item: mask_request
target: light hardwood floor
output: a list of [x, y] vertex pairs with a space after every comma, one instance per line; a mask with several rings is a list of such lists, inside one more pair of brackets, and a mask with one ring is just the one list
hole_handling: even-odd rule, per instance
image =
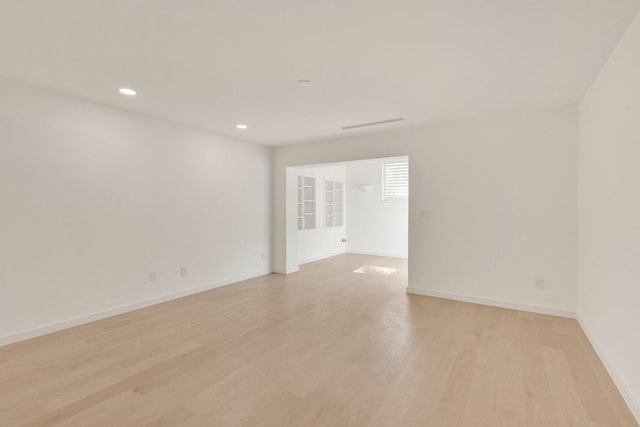
[[[301, 272], [290, 275], [269, 275], [0, 348], [0, 426], [297, 426], [638, 426], [575, 320], [406, 294], [406, 260], [355, 255], [342, 255], [304, 266]], [[389, 276], [370, 268], [359, 274], [353, 271], [366, 265], [397, 269]]]

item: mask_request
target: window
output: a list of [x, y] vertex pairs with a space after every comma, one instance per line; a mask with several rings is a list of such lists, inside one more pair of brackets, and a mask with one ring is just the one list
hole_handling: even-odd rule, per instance
[[316, 179], [313, 177], [297, 176], [297, 182], [298, 186], [297, 191], [297, 216], [298, 230], [307, 230], [316, 228]]
[[409, 170], [408, 159], [403, 159], [401, 160], [389, 160], [384, 162], [383, 167], [383, 200], [407, 200], [408, 198]]
[[343, 190], [344, 186], [343, 182], [330, 180], [325, 180], [325, 228], [336, 227], [342, 227], [344, 224], [344, 192]]

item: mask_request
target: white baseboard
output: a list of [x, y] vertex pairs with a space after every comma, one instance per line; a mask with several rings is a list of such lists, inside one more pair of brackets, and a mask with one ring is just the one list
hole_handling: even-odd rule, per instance
[[506, 301], [486, 298], [446, 292], [421, 288], [409, 287], [407, 289], [408, 293], [435, 297], [448, 299], [485, 305], [517, 310], [557, 316], [569, 318], [575, 318], [577, 314], [573, 311], [552, 307], [547, 307], [532, 305], [517, 303]]
[[640, 425], [640, 399], [634, 395], [625, 381], [624, 378], [603, 349], [594, 338], [583, 318], [578, 314], [576, 318], [595, 351], [611, 377], [636, 420]]
[[279, 268], [273, 268], [272, 271], [273, 273], [284, 274], [289, 274], [294, 273], [300, 271], [299, 266], [294, 266], [296, 267], [291, 267], [287, 269]]
[[302, 265], [313, 262], [328, 258], [345, 253], [344, 249], [337, 251], [328, 253], [318, 256], [310, 258], [303, 260], [299, 260], [299, 264]]
[[351, 250], [347, 250], [347, 253], [352, 254], [366, 255], [377, 256], [408, 259], [408, 254], [393, 253], [383, 252], [371, 251]]
[[191, 288], [177, 292], [134, 303], [116, 307], [106, 310], [62, 321], [9, 335], [0, 337], [0, 346], [2, 346], [40, 336], [77, 326], [98, 320], [143, 308], [209, 290], [271, 273], [270, 269], [238, 276], [218, 281], [205, 285]]

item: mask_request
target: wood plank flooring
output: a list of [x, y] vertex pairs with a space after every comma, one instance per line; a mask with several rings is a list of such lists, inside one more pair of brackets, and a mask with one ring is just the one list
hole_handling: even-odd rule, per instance
[[[342, 255], [303, 266], [301, 272], [290, 275], [269, 275], [0, 348], [0, 426], [474, 426], [638, 426], [575, 320], [406, 294], [406, 260], [356, 255]], [[391, 275], [372, 267], [383, 267], [397, 270]]]

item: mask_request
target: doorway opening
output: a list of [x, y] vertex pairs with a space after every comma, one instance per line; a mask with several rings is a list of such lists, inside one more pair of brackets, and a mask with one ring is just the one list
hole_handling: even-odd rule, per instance
[[[301, 265], [346, 253], [408, 259], [409, 166], [409, 156], [400, 156], [325, 164], [304, 165], [287, 168], [287, 272], [297, 271]], [[387, 266], [364, 264], [353, 273], [366, 274], [393, 274]]]

